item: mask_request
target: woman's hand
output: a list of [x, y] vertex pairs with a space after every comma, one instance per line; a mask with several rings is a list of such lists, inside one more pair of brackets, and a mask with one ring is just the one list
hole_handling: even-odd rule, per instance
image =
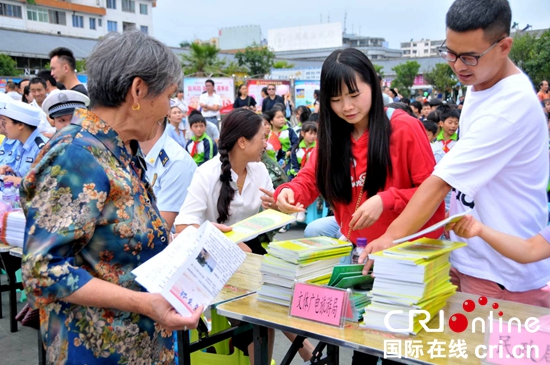
[[15, 185], [13, 186], [20, 185], [22, 180], [22, 178], [21, 177], [11, 176], [4, 176], [4, 182], [11, 182]]
[[262, 196], [261, 197], [262, 203], [262, 207], [264, 210], [271, 209], [279, 210], [275, 201], [273, 197], [274, 194], [266, 189], [260, 188], [260, 191], [266, 195]]
[[375, 223], [379, 218], [383, 211], [383, 203], [381, 198], [379, 195], [375, 195], [363, 203], [352, 216], [350, 223], [350, 230], [360, 230], [368, 227]]
[[213, 222], [211, 222], [212, 224], [222, 232], [225, 233], [232, 231], [232, 227], [226, 225]]
[[305, 210], [303, 204], [299, 203], [295, 203], [294, 192], [289, 188], [284, 188], [280, 193], [277, 200], [277, 205], [280, 211], [287, 214], [299, 212], [304, 212]]
[[199, 319], [203, 310], [203, 306], [199, 306], [192, 315], [188, 317], [184, 317], [178, 313], [166, 299], [160, 294], [151, 294], [147, 293], [144, 305], [144, 312], [143, 314], [149, 317], [160, 325], [165, 329], [171, 331], [193, 329], [197, 327]]
[[14, 172], [12, 168], [7, 165], [5, 165], [0, 167], [0, 175], [4, 175], [9, 173], [13, 174]]

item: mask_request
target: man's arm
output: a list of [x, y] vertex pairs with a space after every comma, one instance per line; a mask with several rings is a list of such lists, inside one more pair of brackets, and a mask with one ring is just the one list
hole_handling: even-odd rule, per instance
[[[431, 175], [420, 185], [402, 213], [392, 223], [381, 237], [369, 243], [361, 255], [359, 261], [361, 263], [365, 261], [369, 254], [375, 252], [386, 249], [392, 246], [394, 240], [404, 237], [418, 231], [432, 216], [452, 187], [443, 180], [435, 175]], [[372, 260], [368, 260], [362, 274], [366, 275], [372, 265]]]

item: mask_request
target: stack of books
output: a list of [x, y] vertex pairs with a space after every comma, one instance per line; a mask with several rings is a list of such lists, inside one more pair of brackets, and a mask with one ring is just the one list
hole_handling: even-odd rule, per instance
[[11, 246], [23, 247], [25, 231], [26, 222], [26, 218], [23, 211], [20, 209], [4, 213], [2, 220], [1, 231], [0, 236], [0, 240], [4, 243]]
[[330, 279], [333, 267], [339, 263], [341, 258], [350, 254], [352, 247], [352, 243], [326, 237], [318, 237], [276, 242], [271, 242], [267, 248], [268, 254], [264, 256], [261, 268], [263, 284], [258, 293], [258, 300], [289, 306], [295, 280], [302, 282], [318, 284], [327, 284]]
[[331, 276], [328, 286], [343, 289], [351, 289], [350, 297], [351, 311], [348, 311], [345, 318], [350, 321], [359, 322], [363, 315], [365, 307], [370, 304], [370, 298], [368, 295], [368, 291], [372, 289], [374, 278], [369, 275], [366, 276], [362, 275], [363, 264], [350, 264], [348, 265], [339, 265], [334, 267]]
[[[374, 262], [373, 274], [375, 278], [373, 288], [368, 295], [372, 303], [365, 308], [364, 321], [363, 326], [380, 330], [389, 331], [384, 322], [384, 318], [390, 311], [401, 310], [403, 314], [392, 314], [389, 318], [389, 323], [392, 328], [397, 329], [409, 328], [409, 310], [426, 310], [433, 316], [446, 305], [446, 300], [455, 293], [456, 287], [450, 283], [449, 273], [450, 269], [449, 256], [452, 250], [465, 246], [465, 243], [422, 238], [415, 241], [401, 244], [386, 250], [368, 255]], [[426, 317], [422, 314], [418, 314], [413, 319], [411, 334], [417, 334], [422, 328], [419, 322]]]

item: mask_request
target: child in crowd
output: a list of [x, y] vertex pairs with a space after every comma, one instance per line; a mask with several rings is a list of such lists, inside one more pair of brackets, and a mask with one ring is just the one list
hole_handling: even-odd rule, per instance
[[498, 252], [506, 257], [523, 264], [539, 261], [550, 257], [550, 226], [545, 227], [536, 235], [526, 239], [521, 238], [504, 233], [491, 228], [481, 223], [470, 215], [467, 215], [458, 222], [450, 225], [447, 227], [452, 230], [459, 236], [467, 239], [478, 236], [482, 239]]
[[293, 128], [295, 132], [298, 136], [302, 127], [302, 124], [306, 122], [309, 118], [312, 113], [308, 107], [302, 105], [296, 108], [295, 111], [296, 124]]
[[186, 149], [194, 160], [197, 165], [200, 166], [205, 162], [217, 155], [217, 147], [213, 140], [205, 133], [207, 122], [203, 116], [197, 113], [190, 116], [189, 118], [189, 122], [193, 135], [187, 143]]
[[294, 130], [288, 127], [285, 115], [285, 107], [281, 104], [275, 104], [273, 108], [266, 113], [266, 115], [271, 125], [271, 132], [268, 141], [273, 147], [272, 151], [268, 152], [272, 158], [279, 162], [285, 171], [288, 171], [289, 161], [292, 147], [298, 143], [298, 138]]
[[431, 108], [430, 104], [426, 101], [425, 103], [424, 101], [421, 111], [421, 120], [427, 119], [429, 114], [430, 114], [431, 110]]
[[448, 153], [455, 144], [458, 139], [458, 135], [457, 132], [459, 124], [459, 118], [460, 116], [458, 110], [457, 110], [445, 105], [443, 105], [438, 107], [439, 125], [441, 129], [439, 133], [436, 138], [435, 145], [446, 153]]
[[426, 132], [430, 144], [432, 144], [434, 141], [438, 131], [438, 127], [437, 124], [432, 121], [428, 119], [423, 119], [422, 123]]
[[313, 122], [304, 123], [300, 132], [300, 138], [298, 144], [294, 146], [292, 150], [291, 155], [292, 166], [297, 166], [297, 169], [293, 168], [289, 170], [289, 175], [291, 178], [297, 175], [298, 171], [303, 168], [310, 157], [316, 145], [317, 133], [317, 124]]

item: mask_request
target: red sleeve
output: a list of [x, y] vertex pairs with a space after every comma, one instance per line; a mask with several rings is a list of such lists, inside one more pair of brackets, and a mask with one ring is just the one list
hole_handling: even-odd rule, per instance
[[300, 203], [307, 207], [315, 201], [319, 195], [316, 185], [316, 170], [317, 148], [315, 148], [312, 152], [310, 157], [303, 168], [298, 172], [297, 176], [292, 179], [292, 181], [281, 185], [275, 190], [274, 199], [277, 200], [278, 196], [282, 189], [289, 188], [294, 192], [296, 203]]
[[392, 118], [392, 135], [390, 145], [390, 150], [392, 162], [392, 175], [389, 179], [386, 185], [386, 189], [378, 194], [382, 199], [384, 210], [390, 210], [398, 213], [402, 212], [420, 184], [433, 173], [435, 163], [435, 159], [423, 126], [419, 120], [411, 117], [401, 111], [396, 110]]

